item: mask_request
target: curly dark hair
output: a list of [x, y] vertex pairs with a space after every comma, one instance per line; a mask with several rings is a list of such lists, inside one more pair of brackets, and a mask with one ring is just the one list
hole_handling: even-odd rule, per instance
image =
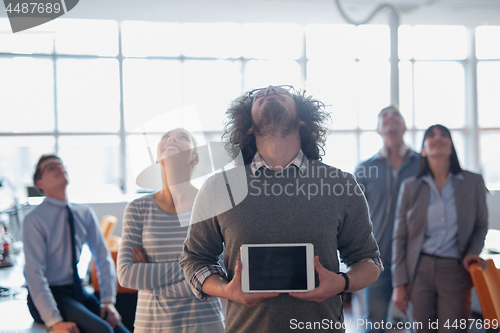
[[[321, 160], [324, 153], [324, 148], [328, 129], [324, 122], [330, 119], [330, 114], [325, 111], [325, 105], [320, 101], [312, 98], [312, 96], [305, 96], [305, 91], [291, 92], [296, 105], [299, 118], [305, 122], [306, 126], [301, 126], [299, 131], [301, 140], [301, 147], [305, 156], [310, 159]], [[227, 117], [224, 126], [224, 131], [222, 138], [228, 153], [234, 160], [241, 151], [245, 165], [250, 163], [257, 151], [255, 134], [248, 135], [247, 132], [252, 126], [251, 110], [252, 104], [248, 97], [248, 92], [233, 101], [226, 113]]]

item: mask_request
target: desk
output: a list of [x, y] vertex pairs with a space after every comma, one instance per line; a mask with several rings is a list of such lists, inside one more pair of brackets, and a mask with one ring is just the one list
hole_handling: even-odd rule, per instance
[[[489, 229], [485, 239], [485, 244], [481, 253], [480, 257], [484, 259], [492, 259], [494, 262], [496, 267], [500, 270], [500, 253], [492, 253], [495, 252], [500, 252], [500, 230], [493, 229]], [[476, 292], [474, 287], [473, 289], [472, 296], [472, 311], [476, 313], [481, 314], [482, 312]]]
[[0, 269], [0, 286], [9, 288], [13, 295], [6, 297], [0, 297], [0, 314], [1, 332], [18, 332], [43, 333], [47, 332], [45, 325], [34, 323], [27, 306], [27, 289], [22, 287], [25, 281], [23, 273], [24, 265], [24, 256], [23, 252], [11, 255], [13, 266]]
[[492, 259], [494, 262], [496, 267], [500, 270], [500, 230], [493, 229], [489, 229], [485, 239], [485, 244], [481, 253], [480, 257], [484, 259]]

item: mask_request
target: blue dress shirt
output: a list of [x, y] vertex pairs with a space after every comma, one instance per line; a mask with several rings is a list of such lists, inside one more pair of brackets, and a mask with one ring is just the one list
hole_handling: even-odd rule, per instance
[[422, 181], [426, 182], [430, 187], [430, 196], [427, 214], [427, 221], [422, 252], [427, 254], [449, 258], [460, 258], [460, 254], [458, 240], [457, 212], [454, 192], [453, 179], [463, 180], [463, 174], [454, 175], [450, 174], [446, 182], [441, 190], [441, 194], [439, 194], [432, 177], [428, 175], [422, 177]]
[[392, 255], [392, 237], [397, 204], [401, 183], [406, 179], [417, 174], [418, 170], [418, 153], [409, 150], [403, 162], [396, 173], [392, 167], [388, 162], [382, 151], [357, 166], [355, 172], [356, 179], [364, 192], [369, 208], [370, 217], [373, 224], [373, 233], [376, 238], [384, 265], [386, 269], [391, 267]]
[[111, 256], [96, 220], [94, 212], [87, 206], [71, 203], [47, 197], [44, 201], [25, 217], [23, 224], [23, 236], [25, 259], [26, 264], [24, 271], [27, 286], [33, 301], [43, 320], [47, 326], [51, 326], [63, 320], [49, 287], [56, 286], [68, 285], [73, 283], [72, 271], [71, 244], [67, 205], [71, 208], [74, 216], [76, 252], [77, 258], [79, 258], [83, 244], [87, 243], [91, 251], [98, 270], [102, 302], [115, 302], [116, 292], [116, 274], [114, 262]]

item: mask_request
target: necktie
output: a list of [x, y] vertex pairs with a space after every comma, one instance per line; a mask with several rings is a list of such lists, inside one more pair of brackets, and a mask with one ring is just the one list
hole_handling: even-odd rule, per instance
[[67, 206], [68, 214], [68, 220], [70, 228], [71, 244], [72, 259], [73, 277], [73, 284], [74, 288], [75, 296], [78, 300], [83, 301], [84, 297], [83, 290], [80, 279], [78, 274], [77, 265], [76, 246], [75, 235], [74, 218], [73, 214], [69, 206]]

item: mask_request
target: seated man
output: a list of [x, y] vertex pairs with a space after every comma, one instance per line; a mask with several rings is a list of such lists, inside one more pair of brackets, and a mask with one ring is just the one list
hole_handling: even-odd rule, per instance
[[[92, 210], [87, 206], [72, 204], [67, 201], [66, 188], [68, 184], [68, 176], [60, 158], [55, 155], [42, 155], [38, 161], [33, 179], [35, 187], [46, 196], [45, 200], [29, 214], [25, 217], [23, 225], [23, 240], [26, 266], [24, 271], [28, 293], [28, 304], [29, 310], [35, 321], [52, 328], [53, 332], [86, 332], [90, 333], [111, 332], [129, 332], [121, 323], [121, 317], [114, 307], [116, 292], [116, 275], [115, 266]], [[98, 270], [102, 304], [93, 296], [87, 293], [82, 287], [77, 271], [76, 265], [84, 243], [87, 243], [95, 259]]]

